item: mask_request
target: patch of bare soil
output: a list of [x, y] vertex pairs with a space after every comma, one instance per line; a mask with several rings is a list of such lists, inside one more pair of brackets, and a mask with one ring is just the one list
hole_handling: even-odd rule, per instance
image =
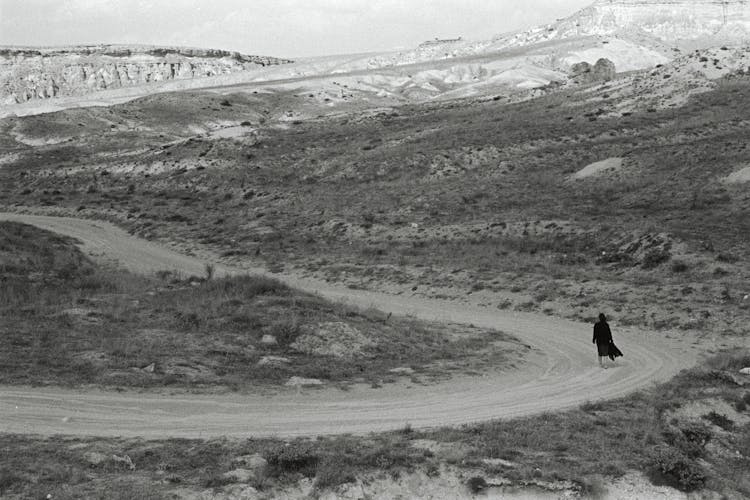
[[750, 165], [740, 169], [733, 172], [725, 178], [724, 177], [724, 182], [731, 184], [739, 184], [746, 183], [750, 182]]
[[623, 165], [623, 158], [619, 157], [613, 157], [590, 164], [577, 172], [571, 177], [574, 179], [581, 179], [590, 177], [594, 177], [618, 171]]

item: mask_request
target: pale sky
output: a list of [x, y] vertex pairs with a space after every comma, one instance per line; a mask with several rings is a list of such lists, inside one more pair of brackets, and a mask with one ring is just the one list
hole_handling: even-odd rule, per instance
[[176, 45], [234, 50], [249, 54], [292, 57], [379, 51], [413, 47], [427, 39], [463, 37], [472, 40], [488, 39], [497, 34], [554, 21], [590, 4], [592, 0], [106, 0], [0, 0], [0, 45], [63, 45], [97, 43], [132, 43], [156, 45]]

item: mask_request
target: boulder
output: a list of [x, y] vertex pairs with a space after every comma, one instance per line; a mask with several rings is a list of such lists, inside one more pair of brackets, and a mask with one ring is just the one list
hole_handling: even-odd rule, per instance
[[293, 376], [287, 381], [285, 385], [292, 387], [313, 386], [317, 386], [324, 385], [322, 381], [318, 379], [308, 378]]
[[600, 58], [593, 66], [584, 61], [572, 65], [570, 71], [571, 78], [578, 83], [591, 83], [603, 81], [608, 81], [614, 78], [616, 74], [616, 68], [614, 63], [608, 59], [604, 58]]
[[83, 458], [90, 464], [95, 466], [99, 465], [108, 460], [109, 456], [102, 453], [90, 451], [83, 454]]
[[412, 368], [408, 367], [399, 367], [388, 370], [391, 373], [401, 375], [410, 375], [414, 374], [414, 370]]
[[257, 362], [257, 366], [277, 366], [290, 363], [290, 361], [288, 358], [277, 356], [264, 356]]
[[596, 81], [607, 81], [611, 80], [615, 77], [616, 73], [616, 67], [614, 63], [610, 60], [605, 58], [599, 58], [591, 70], [594, 76]]
[[247, 455], [238, 457], [233, 460], [233, 465], [238, 468], [225, 474], [223, 476], [240, 482], [262, 481], [265, 476], [268, 463], [261, 455], [257, 454]]
[[263, 458], [260, 454], [254, 454], [252, 455], [246, 455], [238, 457], [233, 460], [233, 463], [240, 465], [244, 468], [254, 471], [263, 470], [268, 464], [267, 460]]
[[262, 336], [261, 340], [261, 344], [265, 346], [274, 346], [278, 345], [278, 342], [275, 336], [268, 334], [266, 334]]
[[582, 61], [583, 62], [576, 63], [571, 66], [570, 72], [570, 76], [574, 78], [579, 77], [583, 75], [591, 72], [591, 66], [588, 62]]
[[122, 464], [126, 467], [131, 470], [135, 470], [135, 465], [129, 456], [129, 455], [120, 456], [116, 455], [112, 455], [112, 460], [116, 463]]

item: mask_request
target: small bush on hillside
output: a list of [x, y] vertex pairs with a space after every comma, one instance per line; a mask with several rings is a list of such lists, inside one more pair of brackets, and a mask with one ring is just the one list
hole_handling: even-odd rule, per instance
[[0, 469], [0, 493], [8, 492], [17, 485], [21, 485], [25, 482], [24, 478], [12, 471], [5, 469]]
[[269, 475], [276, 476], [286, 473], [294, 473], [301, 474], [307, 477], [313, 477], [316, 473], [316, 468], [319, 462], [319, 457], [313, 445], [305, 442], [297, 442], [284, 445], [280, 445], [270, 449], [263, 455], [269, 466]]
[[343, 463], [341, 458], [331, 457], [321, 463], [317, 468], [315, 483], [315, 488], [320, 490], [334, 488], [342, 484], [351, 483], [356, 481], [356, 477], [353, 471], [348, 464]]
[[711, 437], [710, 429], [701, 422], [692, 421], [688, 422], [677, 422], [675, 427], [668, 427], [662, 434], [666, 443], [675, 448], [691, 459], [702, 457], [705, 451], [705, 446]]
[[715, 411], [710, 412], [702, 416], [702, 418], [727, 431], [731, 430], [734, 426], [734, 422], [726, 416]]
[[691, 421], [680, 424], [679, 428], [683, 436], [689, 441], [703, 447], [709, 442], [712, 436], [710, 429], [704, 424], [698, 421]]
[[247, 276], [236, 276], [213, 280], [206, 284], [207, 292], [214, 292], [218, 294], [241, 296], [246, 299], [261, 295], [269, 295], [271, 294], [284, 296], [289, 295], [291, 291], [288, 286], [277, 280], [261, 276]]
[[671, 268], [672, 272], [677, 273], [681, 273], [686, 272], [689, 268], [689, 266], [684, 261], [680, 260], [673, 260], [671, 266]]
[[651, 464], [652, 470], [650, 476], [651, 480], [656, 484], [666, 484], [686, 492], [693, 491], [702, 487], [705, 483], [707, 479], [707, 475], [704, 469], [696, 462], [678, 450], [667, 446], [660, 446], [652, 453], [651, 460]]
[[302, 325], [296, 317], [287, 317], [271, 323], [264, 331], [276, 338], [277, 341], [280, 346], [287, 346], [293, 343], [302, 334]]
[[642, 268], [647, 269], [652, 269], [657, 267], [663, 263], [669, 260], [671, 256], [668, 251], [664, 250], [653, 249], [647, 252], [643, 259], [642, 264]]
[[474, 476], [467, 481], [467, 487], [473, 494], [477, 494], [487, 489], [488, 484], [484, 478], [479, 476]]

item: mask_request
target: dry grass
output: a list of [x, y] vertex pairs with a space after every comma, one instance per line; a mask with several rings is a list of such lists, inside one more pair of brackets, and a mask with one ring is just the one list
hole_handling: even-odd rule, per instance
[[[155, 96], [104, 109], [72, 110], [45, 116], [41, 136], [86, 125], [74, 141], [36, 148], [12, 145], [19, 158], [0, 169], [0, 192], [5, 203], [110, 219], [144, 237], [172, 239], [202, 245], [231, 258], [252, 259], [275, 269], [298, 266], [357, 287], [376, 288], [381, 284], [450, 286], [462, 292], [497, 289], [497, 284], [528, 289], [553, 277], [560, 286], [554, 313], [579, 318], [591, 313], [572, 287], [593, 276], [598, 280], [595, 296], [617, 295], [618, 299], [600, 304], [609, 311], [619, 306], [618, 319], [657, 328], [674, 323], [677, 328], [710, 330], [698, 320], [703, 313], [712, 315], [711, 330], [731, 332], [750, 319], [750, 306], [737, 299], [748, 293], [747, 241], [750, 201], [743, 185], [727, 186], [719, 180], [747, 159], [747, 104], [750, 100], [750, 77], [722, 80], [716, 90], [691, 98], [683, 108], [587, 120], [586, 115], [598, 110], [614, 111], [617, 101], [603, 97], [593, 105], [571, 88], [513, 106], [469, 100], [401, 108], [378, 116], [321, 118], [282, 128], [274, 127], [273, 117], [297, 103], [295, 95], [285, 93], [231, 96], [233, 107], [220, 106], [220, 96], [196, 93], [182, 100], [180, 94]], [[190, 126], [223, 120], [241, 120], [246, 115], [258, 128], [258, 134], [245, 140], [190, 137]], [[569, 175], [588, 163], [610, 157], [625, 157], [625, 166], [617, 175], [568, 182]], [[649, 254], [622, 250], [613, 243], [662, 234], [669, 234], [674, 248]], [[678, 292], [685, 286], [731, 289], [733, 300], [718, 302]], [[36, 131], [40, 117], [0, 120], [0, 137], [9, 137], [9, 130]], [[542, 311], [551, 305], [515, 296], [513, 305]], [[111, 121], [121, 125], [132, 120], [150, 129], [138, 133], [108, 127]], [[450, 175], [433, 176], [436, 166], [455, 169]], [[569, 230], [546, 226], [563, 218]], [[267, 109], [265, 125], [253, 114]], [[147, 171], [154, 164], [164, 165], [164, 171]]]
[[[76, 385], [98, 383], [108, 386], [214, 388], [218, 386], [242, 391], [269, 384], [284, 384], [292, 375], [339, 383], [362, 382], [376, 384], [397, 379], [388, 370], [406, 365], [416, 370], [416, 377], [427, 380], [465, 371], [500, 365], [523, 351], [509, 336], [472, 327], [423, 323], [412, 319], [388, 316], [376, 310], [359, 310], [294, 290], [273, 279], [251, 276], [209, 279], [160, 273], [160, 277], [139, 277], [123, 271], [100, 268], [89, 261], [74, 247], [73, 242], [31, 227], [5, 222], [0, 225], [0, 263], [4, 270], [0, 284], [0, 334], [6, 347], [0, 352], [0, 383]], [[341, 325], [368, 341], [361, 350], [342, 357], [319, 351], [301, 352], [294, 343], [300, 336], [312, 334], [327, 325]], [[276, 339], [276, 345], [264, 345], [260, 340], [268, 334]], [[261, 363], [265, 356], [284, 357], [286, 361]], [[507, 340], [505, 348], [493, 347], [496, 340]], [[140, 369], [154, 364], [153, 370]]]

